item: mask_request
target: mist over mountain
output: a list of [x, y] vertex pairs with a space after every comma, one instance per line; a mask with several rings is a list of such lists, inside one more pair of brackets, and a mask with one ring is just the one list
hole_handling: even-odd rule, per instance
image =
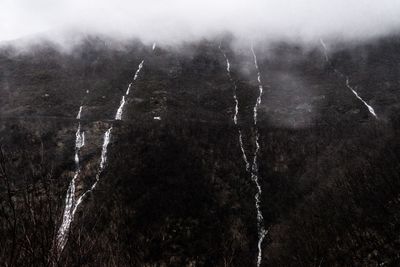
[[328, 39], [361, 40], [398, 32], [400, 24], [400, 2], [393, 0], [372, 1], [344, 0], [329, 1], [325, 0], [293, 1], [289, 0], [277, 1], [273, 0], [221, 1], [204, 0], [198, 1], [173, 0], [169, 1], [153, 0], [149, 1], [107, 0], [77, 0], [61, 1], [39, 0], [34, 2], [27, 0], [5, 0], [0, 3], [0, 40], [11, 40], [44, 32], [47, 38], [62, 43], [68, 42], [70, 31], [83, 32], [87, 34], [106, 35], [119, 39], [138, 38], [146, 43], [159, 42], [167, 44], [174, 44], [212, 38], [227, 32], [232, 33], [237, 39], [254, 40], [285, 40], [305, 42], [314, 41], [320, 38]]
[[94, 1], [6, 0], [0, 2], [0, 252], [1, 266], [349, 266], [400, 266], [400, 169], [400, 4], [396, 1], [218, 1]]

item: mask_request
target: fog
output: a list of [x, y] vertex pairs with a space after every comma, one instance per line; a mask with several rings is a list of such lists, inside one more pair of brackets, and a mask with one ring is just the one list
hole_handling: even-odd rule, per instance
[[114, 0], [110, 1], [102, 0], [0, 0], [0, 41], [14, 40], [21, 38], [34, 38], [39, 33], [53, 39], [62, 38], [65, 32], [78, 31], [86, 33], [103, 34], [118, 38], [138, 37], [145, 42], [154, 42], [175, 43], [213, 37], [226, 32], [231, 32], [238, 38], [271, 40], [284, 39], [305, 42], [312, 41], [317, 38], [355, 40], [375, 37], [399, 31], [400, 25], [400, 1], [396, 0], [244, 0], [140, 0]]

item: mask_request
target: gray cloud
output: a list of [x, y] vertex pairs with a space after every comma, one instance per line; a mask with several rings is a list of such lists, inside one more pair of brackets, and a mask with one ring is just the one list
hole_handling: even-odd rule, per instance
[[400, 1], [396, 0], [239, 0], [142, 0], [138, 1], [120, 0], [34, 0], [0, 0], [0, 41], [10, 40], [45, 32], [50, 32], [49, 36], [55, 36], [54, 32], [61, 33], [61, 29], [77, 29], [85, 32], [106, 34], [115, 37], [139, 37], [146, 42], [156, 41], [170, 43], [193, 40], [197, 38], [211, 37], [222, 32], [231, 32], [240, 38], [263, 39], [277, 39], [286, 38], [305, 42], [314, 40], [318, 38], [339, 38], [348, 40], [369, 38], [400, 30]]

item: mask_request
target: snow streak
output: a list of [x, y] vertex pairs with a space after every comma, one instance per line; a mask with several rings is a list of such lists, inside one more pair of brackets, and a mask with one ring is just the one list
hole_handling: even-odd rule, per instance
[[152, 50], [154, 51], [156, 47], [156, 43], [153, 43]]
[[[257, 258], [257, 266], [260, 266], [261, 262], [262, 250], [262, 243], [267, 233], [267, 232], [264, 228], [263, 217], [260, 208], [260, 199], [262, 192], [261, 187], [258, 181], [258, 168], [257, 159], [260, 148], [259, 143], [259, 133], [256, 127], [256, 138], [255, 143], [256, 149], [254, 153], [253, 160], [251, 164], [247, 158], [243, 143], [243, 138], [242, 133], [240, 129], [238, 129], [239, 143], [242, 154], [243, 159], [246, 167], [246, 171], [250, 173], [252, 181], [255, 183], [257, 190], [255, 197], [255, 203], [257, 215], [258, 243], [257, 244], [258, 253]], [[219, 47], [224, 57], [226, 62], [226, 68], [227, 74], [234, 87], [233, 93], [233, 97], [235, 105], [235, 112], [233, 118], [234, 124], [237, 125], [238, 108], [239, 104], [236, 92], [237, 92], [237, 88], [236, 84], [231, 75], [230, 67], [230, 63], [228, 58], [226, 54], [221, 47], [221, 43]], [[261, 76], [259, 70], [256, 56], [254, 50], [252, 45], [251, 50], [253, 55], [254, 61], [255, 66], [258, 74], [259, 92], [253, 111], [254, 127], [257, 123], [257, 117], [258, 109], [261, 104], [261, 100], [263, 91], [263, 87], [261, 81]]]
[[373, 115], [377, 120], [378, 118], [372, 106], [371, 106], [364, 100], [361, 97], [355, 90], [354, 88], [350, 86], [350, 81], [349, 77], [345, 75], [332, 66], [333, 65], [330, 60], [328, 54], [328, 50], [326, 45], [322, 38], [321, 40], [320, 38], [320, 42], [323, 48], [325, 59], [328, 64], [331, 65], [335, 73], [341, 78], [345, 78], [346, 82], [346, 86], [356, 97], [358, 99], [366, 106], [371, 115]]
[[258, 130], [256, 126], [257, 122], [258, 109], [261, 104], [263, 91], [263, 88], [261, 80], [261, 75], [259, 69], [256, 55], [252, 44], [251, 49], [253, 55], [254, 63], [255, 67], [257, 71], [257, 78], [259, 85], [259, 94], [257, 98], [256, 103], [253, 109], [253, 116], [256, 135], [255, 140], [256, 149], [254, 153], [252, 168], [252, 172], [251, 177], [256, 186], [257, 190], [255, 197], [255, 202], [257, 214], [258, 238], [258, 249], [257, 266], [261, 266], [262, 254], [262, 243], [267, 233], [264, 227], [264, 219], [262, 213], [260, 209], [260, 199], [262, 192], [261, 185], [260, 187], [259, 181], [258, 166], [257, 162], [258, 154], [260, 149], [259, 140], [259, 134]]

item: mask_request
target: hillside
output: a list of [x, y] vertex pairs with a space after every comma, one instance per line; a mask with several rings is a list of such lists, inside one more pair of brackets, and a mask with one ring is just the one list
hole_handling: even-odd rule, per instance
[[[259, 254], [261, 266], [398, 266], [400, 262], [400, 178], [400, 36], [391, 36], [352, 45], [320, 41], [310, 48], [290, 43], [262, 44], [236, 47], [230, 37], [183, 44], [178, 47], [144, 44], [137, 40], [120, 43], [106, 37], [88, 36], [70, 52], [62, 51], [50, 43], [38, 44], [23, 53], [8, 45], [0, 48], [0, 245], [0, 262], [5, 266], [257, 266]], [[73, 192], [72, 207], [76, 207], [62, 247], [58, 244], [60, 227], [64, 221], [67, 192]], [[78, 174], [74, 181], [75, 191], [70, 191], [74, 174]], [[121, 119], [116, 119], [117, 110], [122, 107]], [[84, 144], [77, 142], [84, 132]], [[104, 138], [109, 129], [109, 144]], [[81, 203], [75, 202], [86, 192]], [[250, 166], [247, 170], [244, 155]]]

